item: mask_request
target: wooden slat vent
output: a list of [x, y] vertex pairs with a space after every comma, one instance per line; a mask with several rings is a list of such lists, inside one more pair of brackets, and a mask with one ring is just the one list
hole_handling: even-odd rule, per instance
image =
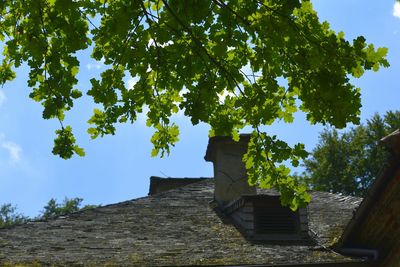
[[299, 229], [299, 220], [298, 213], [293, 212], [289, 209], [284, 208], [280, 207], [276, 208], [257, 207], [254, 211], [254, 218], [255, 230], [257, 234], [294, 234], [298, 233]]

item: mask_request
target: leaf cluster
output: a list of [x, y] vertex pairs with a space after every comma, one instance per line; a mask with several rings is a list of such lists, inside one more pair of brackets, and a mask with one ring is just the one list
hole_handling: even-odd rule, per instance
[[[92, 58], [103, 61], [108, 68], [99, 76], [91, 79], [91, 87], [87, 92], [100, 107], [89, 120], [91, 126], [88, 131], [92, 138], [115, 133], [117, 123], [134, 122], [144, 107], [148, 107], [147, 124], [156, 131], [150, 141], [154, 144], [153, 156], [168, 153], [178, 140], [179, 128], [171, 122], [171, 116], [182, 111], [195, 124], [202, 122], [211, 126], [210, 135], [237, 136], [239, 131], [248, 125], [254, 130], [247, 158], [251, 183], [279, 187], [285, 202], [294, 208], [310, 200], [301, 186], [289, 178], [289, 170], [280, 163], [288, 159], [295, 164], [305, 155], [303, 146], [289, 147], [284, 141], [276, 140], [259, 129], [276, 121], [293, 122], [293, 114], [299, 109], [306, 112], [309, 122], [327, 124], [342, 128], [349, 122], [357, 123], [361, 105], [360, 90], [350, 83], [350, 76], [361, 77], [365, 70], [376, 70], [389, 65], [385, 58], [388, 49], [382, 48], [376, 49], [361, 36], [351, 42], [344, 39], [344, 34], [332, 31], [327, 22], [320, 22], [310, 1], [290, 0], [185, 0], [112, 0], [48, 0], [26, 1], [5, 0], [0, 3], [0, 41], [4, 42], [4, 59], [0, 68], [0, 83], [14, 78], [13, 68], [27, 62], [30, 69], [28, 84], [32, 89], [30, 97], [43, 105], [43, 119], [56, 118], [62, 126], [57, 131], [53, 153], [69, 159], [73, 154], [84, 155], [84, 151], [76, 143], [71, 127], [63, 125], [65, 113], [73, 107], [74, 100], [82, 96], [83, 89], [76, 88], [79, 60], [76, 55], [79, 51], [92, 49]], [[127, 88], [123, 79], [128, 75], [138, 79], [132, 88]], [[280, 86], [282, 79], [288, 85]]]

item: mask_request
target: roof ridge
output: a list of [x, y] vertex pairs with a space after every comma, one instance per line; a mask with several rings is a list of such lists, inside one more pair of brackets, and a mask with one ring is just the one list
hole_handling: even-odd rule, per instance
[[[182, 190], [187, 189], [191, 187], [198, 186], [203, 183], [209, 183], [215, 179], [212, 177], [198, 177], [199, 181], [197, 182], [192, 183], [180, 186], [180, 187], [175, 188], [164, 191], [153, 195], [149, 195], [148, 197], [158, 197], [172, 194]], [[174, 178], [177, 179], [182, 179], [180, 178]], [[195, 179], [194, 177], [193, 179]]]

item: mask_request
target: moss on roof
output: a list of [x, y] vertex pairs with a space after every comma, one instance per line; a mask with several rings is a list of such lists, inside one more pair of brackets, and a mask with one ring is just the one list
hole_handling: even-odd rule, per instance
[[340, 262], [345, 262], [355, 260], [335, 253], [327, 248], [341, 233], [361, 199], [353, 197], [345, 197], [328, 193], [318, 192], [312, 193], [313, 200], [308, 208], [310, 230], [317, 243], [313, 245], [282, 245], [263, 243], [252, 243], [245, 239], [233, 225], [222, 221], [209, 204], [213, 199], [213, 180], [209, 179], [151, 196], [79, 212], [47, 221], [36, 221], [5, 229], [0, 229], [0, 265], [21, 263], [36, 265], [114, 266], [118, 265], [146, 266], [213, 265], [266, 264], [290, 264]]

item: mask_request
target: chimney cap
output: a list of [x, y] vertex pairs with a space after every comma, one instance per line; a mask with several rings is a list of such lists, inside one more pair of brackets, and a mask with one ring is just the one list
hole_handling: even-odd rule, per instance
[[238, 142], [234, 141], [231, 136], [216, 136], [209, 138], [208, 146], [207, 147], [206, 154], [204, 158], [207, 161], [213, 161], [215, 152], [216, 152], [216, 147], [220, 144], [230, 144], [228, 143], [235, 144], [242, 143], [247, 144], [250, 140], [251, 134], [240, 134], [240, 138]]

